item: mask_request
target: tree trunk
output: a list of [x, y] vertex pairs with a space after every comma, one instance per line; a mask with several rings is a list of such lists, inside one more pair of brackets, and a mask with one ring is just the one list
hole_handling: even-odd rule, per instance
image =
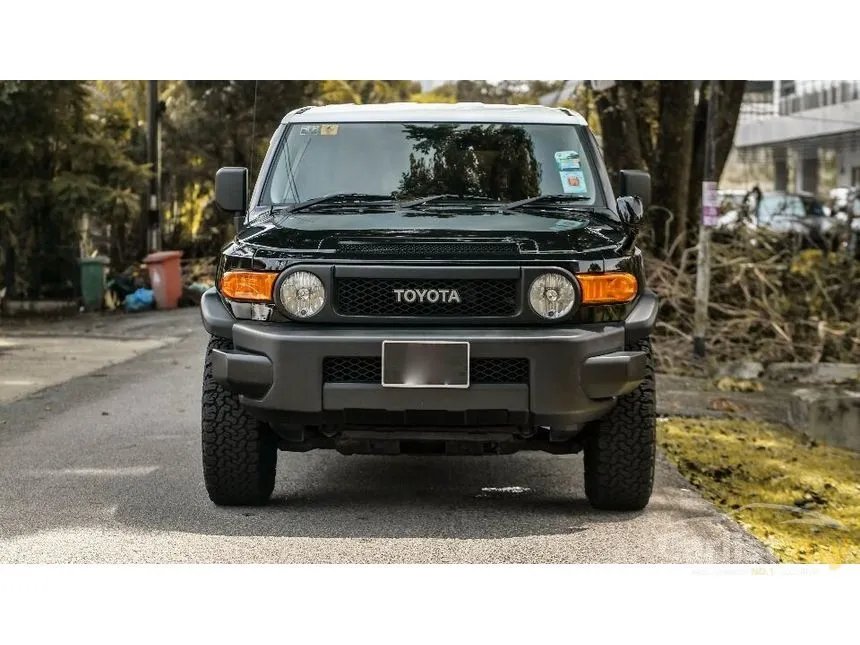
[[649, 170], [654, 169], [655, 153], [655, 139], [658, 132], [656, 126], [659, 120], [659, 100], [661, 81], [636, 81], [634, 85], [636, 93], [630, 96], [634, 101], [642, 163], [641, 167], [633, 167], [634, 169]]
[[[687, 218], [687, 226], [690, 234], [687, 241], [688, 245], [693, 245], [699, 229], [701, 202], [701, 185], [704, 179], [705, 149], [705, 136], [710, 86], [710, 82], [702, 85], [694, 121], [692, 165], [689, 180]], [[716, 117], [715, 152], [715, 166], [716, 178], [721, 176], [732, 147], [741, 105], [746, 84], [746, 80], [725, 80], [716, 82], [719, 93], [718, 110]]]
[[4, 283], [6, 288], [5, 299], [10, 300], [17, 296], [16, 289], [16, 268], [15, 247], [11, 239], [7, 236], [3, 243], [4, 269], [3, 267]]
[[652, 179], [653, 183], [652, 202], [655, 207], [651, 214], [654, 236], [654, 252], [659, 257], [666, 257], [683, 250], [686, 231], [687, 213], [693, 139], [694, 97], [692, 81], [665, 81], [660, 84], [659, 97], [659, 137], [652, 167]]
[[645, 169], [641, 148], [635, 99], [636, 91], [632, 81], [619, 81], [616, 85], [605, 91], [595, 93], [595, 106], [600, 123], [605, 163], [610, 177], [613, 183], [613, 189], [617, 191], [617, 179], [619, 170], [627, 168], [636, 168]]
[[[702, 83], [698, 104], [694, 105], [694, 81], [618, 81], [610, 90], [595, 93], [595, 105], [602, 133], [604, 160], [617, 193], [617, 171], [626, 168], [650, 170], [652, 177], [654, 206], [653, 216], [656, 253], [664, 253], [673, 247], [678, 252], [696, 243], [704, 168], [705, 133], [708, 103], [709, 82]], [[716, 121], [717, 127], [715, 156], [717, 177], [721, 174], [731, 149], [746, 81], [716, 81], [720, 96]]]
[[615, 184], [619, 165], [622, 161], [624, 138], [624, 131], [617, 94], [617, 87], [614, 86], [607, 91], [595, 93], [595, 108], [598, 114], [600, 124], [603, 153], [608, 173], [613, 183], [613, 188], [618, 188]]

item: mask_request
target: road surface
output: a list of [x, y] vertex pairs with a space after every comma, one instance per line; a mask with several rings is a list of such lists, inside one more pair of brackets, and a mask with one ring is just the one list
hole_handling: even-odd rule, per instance
[[[68, 380], [0, 405], [0, 562], [328, 562], [351, 563], [382, 562], [556, 563], [567, 562], [640, 563], [754, 563], [774, 561], [765, 548], [699, 496], [663, 458], [658, 462], [656, 490], [648, 509], [632, 514], [597, 512], [589, 508], [582, 489], [582, 456], [557, 457], [538, 453], [472, 458], [342, 456], [330, 452], [280, 453], [274, 501], [266, 508], [222, 509], [210, 504], [202, 482], [199, 439], [199, 405], [205, 336], [195, 309], [122, 317], [112, 326], [54, 328], [53, 337], [64, 337], [70, 357], [101, 338], [136, 344], [133, 351], [108, 352], [102, 367], [92, 362], [90, 373], [71, 372]], [[8, 346], [52, 337], [51, 329], [5, 336]], [[0, 352], [0, 379], [28, 382], [27, 362], [18, 362], [13, 379]]]

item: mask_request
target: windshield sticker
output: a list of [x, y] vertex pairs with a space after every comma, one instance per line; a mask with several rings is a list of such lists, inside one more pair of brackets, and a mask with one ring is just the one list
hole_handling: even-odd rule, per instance
[[320, 126], [320, 134], [324, 136], [329, 135], [327, 136], [332, 136], [337, 135], [339, 126], [335, 124], [328, 124]]
[[580, 168], [579, 152], [575, 151], [559, 151], [555, 153], [555, 160], [559, 171], [576, 170]]
[[564, 193], [571, 194], [582, 194], [587, 193], [587, 188], [584, 173], [580, 170], [575, 170], [573, 171], [560, 171], [559, 174], [562, 182]]
[[304, 136], [311, 135], [316, 135], [320, 134], [320, 125], [303, 125], [300, 129], [300, 135]]

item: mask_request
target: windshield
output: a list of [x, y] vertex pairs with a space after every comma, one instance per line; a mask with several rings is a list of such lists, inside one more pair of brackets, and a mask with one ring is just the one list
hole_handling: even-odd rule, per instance
[[574, 125], [483, 123], [298, 123], [288, 128], [264, 184], [260, 205], [293, 204], [311, 199], [342, 193], [384, 196], [400, 200], [442, 195], [478, 198], [509, 202], [544, 195], [576, 196], [578, 205], [594, 205], [596, 201], [595, 177], [584, 148], [585, 133]]

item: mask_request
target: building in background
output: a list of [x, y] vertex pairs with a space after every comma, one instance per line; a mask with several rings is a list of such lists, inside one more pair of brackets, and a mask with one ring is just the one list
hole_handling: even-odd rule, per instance
[[[860, 80], [809, 81], [790, 81], [749, 81], [734, 140], [735, 155], [731, 162], [740, 164], [751, 183], [764, 183], [777, 190], [801, 191], [824, 195], [830, 188], [860, 186]], [[738, 167], [727, 168], [728, 179], [733, 179], [738, 172]], [[762, 173], [762, 163], [771, 166]]]
[[[811, 192], [825, 198], [832, 188], [860, 186], [860, 80], [761, 80], [748, 81], [735, 134], [734, 145], [721, 178], [721, 187], [747, 189], [755, 185], [768, 189]], [[539, 102], [544, 105], [557, 105], [570, 100], [585, 81], [568, 80], [559, 90], [542, 96]], [[613, 81], [591, 81], [604, 87], [610, 87]]]

